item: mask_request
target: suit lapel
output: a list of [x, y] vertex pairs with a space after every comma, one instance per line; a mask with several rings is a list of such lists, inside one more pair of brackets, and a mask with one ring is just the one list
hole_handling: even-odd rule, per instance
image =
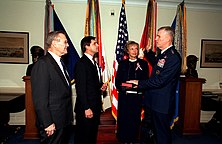
[[68, 88], [70, 85], [71, 85], [69, 79], [68, 82], [69, 80], [69, 85], [68, 85], [65, 77], [62, 72], [62, 71], [59, 66], [55, 60], [51, 55], [52, 54], [47, 53], [48, 60], [50, 61], [58, 74], [60, 78], [61, 78], [65, 85], [67, 85]]
[[90, 68], [93, 73], [93, 74], [96, 78], [98, 81], [99, 83], [99, 78], [98, 74], [97, 69], [90, 59], [85, 55], [83, 55], [84, 60], [85, 58], [86, 63]]

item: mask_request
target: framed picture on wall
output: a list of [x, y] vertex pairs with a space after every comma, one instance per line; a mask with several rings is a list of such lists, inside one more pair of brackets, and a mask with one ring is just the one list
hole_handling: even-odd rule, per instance
[[202, 39], [201, 42], [201, 50], [200, 67], [203, 68], [222, 68], [222, 40], [216, 40], [206, 39]]
[[27, 32], [14, 32], [4, 31], [0, 31], [0, 63], [13, 63], [24, 64], [28, 64], [29, 62], [29, 33]]

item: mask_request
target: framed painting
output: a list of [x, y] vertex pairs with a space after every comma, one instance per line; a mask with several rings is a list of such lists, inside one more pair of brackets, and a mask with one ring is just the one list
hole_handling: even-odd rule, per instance
[[202, 39], [201, 42], [201, 50], [200, 67], [203, 68], [222, 68], [222, 40], [214, 40], [206, 39]]
[[28, 64], [29, 62], [29, 33], [27, 32], [14, 32], [4, 31], [0, 31], [0, 63], [13, 63], [24, 64]]

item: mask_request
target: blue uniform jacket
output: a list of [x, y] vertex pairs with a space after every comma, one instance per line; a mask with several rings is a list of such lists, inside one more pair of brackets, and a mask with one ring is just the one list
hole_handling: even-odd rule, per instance
[[144, 99], [145, 106], [148, 106], [152, 110], [156, 111], [160, 113], [168, 114], [169, 112], [175, 108], [175, 100], [176, 88], [178, 80], [180, 75], [181, 67], [181, 58], [174, 46], [172, 46], [163, 53], [158, 56], [154, 65], [153, 66], [152, 74], [148, 80], [140, 80], [138, 84], [138, 88], [146, 89]]

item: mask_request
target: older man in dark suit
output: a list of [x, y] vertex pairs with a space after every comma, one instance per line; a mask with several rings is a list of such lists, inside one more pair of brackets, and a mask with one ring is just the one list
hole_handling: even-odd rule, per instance
[[80, 58], [75, 67], [75, 71], [76, 93], [77, 95], [75, 107], [76, 119], [76, 127], [75, 140], [75, 144], [96, 144], [97, 139], [98, 127], [100, 120], [100, 116], [102, 109], [101, 92], [106, 90], [107, 86], [107, 84], [103, 84], [100, 78], [99, 69], [98, 65], [94, 62], [93, 58], [94, 54], [98, 52], [98, 45], [96, 40], [95, 37], [89, 36], [85, 36], [81, 41], [81, 48], [83, 53], [84, 53], [82, 57]]
[[39, 59], [34, 66], [31, 74], [32, 94], [34, 106], [36, 112], [37, 122], [37, 126], [39, 130], [41, 143], [54, 144], [64, 144], [68, 143], [69, 137], [68, 139], [70, 125], [72, 124], [73, 118], [72, 100], [71, 98], [72, 94], [71, 89], [69, 77], [67, 75], [67, 71], [63, 68], [63, 64], [61, 61], [61, 56], [67, 53], [67, 49], [68, 45], [65, 33], [61, 31], [54, 31], [49, 34], [46, 43], [48, 47], [48, 51], [46, 55]]
[[[181, 68], [181, 58], [179, 54], [175, 48], [172, 44], [174, 36], [174, 32], [170, 26], [166, 26], [158, 29], [157, 39], [156, 37], [157, 47], [161, 50], [161, 54], [159, 54], [154, 63], [152, 73], [148, 80], [132, 80], [127, 82], [138, 85], [138, 87], [147, 90], [145, 91], [144, 102], [146, 107], [145, 111], [151, 111], [151, 119], [154, 129], [154, 134], [156, 138], [156, 144], [171, 144], [172, 142], [170, 126], [170, 120], [172, 119], [173, 111], [175, 108], [175, 101], [176, 87], [179, 79]], [[149, 51], [149, 48], [146, 49]], [[145, 55], [147, 54], [145, 51]], [[148, 59], [150, 58], [148, 55]]]

